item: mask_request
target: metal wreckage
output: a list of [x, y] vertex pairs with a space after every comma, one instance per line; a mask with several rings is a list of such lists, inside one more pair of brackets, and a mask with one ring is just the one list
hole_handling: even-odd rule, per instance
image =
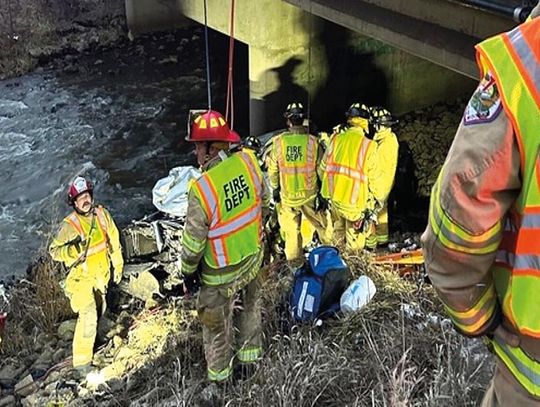
[[[139, 220], [135, 220], [121, 231], [121, 236], [125, 262], [123, 280], [119, 287], [122, 291], [145, 302], [146, 308], [155, 305], [159, 297], [183, 295], [182, 278], [179, 272], [182, 233], [186, 218], [188, 200], [187, 196], [190, 182], [200, 176], [200, 170], [190, 166], [172, 168], [168, 176], [159, 180], [154, 187], [152, 193], [154, 206], [159, 210]], [[256, 137], [248, 137], [238, 148], [254, 149], [262, 165], [270, 149], [272, 137], [286, 130], [281, 129]], [[274, 255], [284, 252], [275, 210], [265, 226], [267, 242]], [[266, 258], [269, 260], [270, 252]]]

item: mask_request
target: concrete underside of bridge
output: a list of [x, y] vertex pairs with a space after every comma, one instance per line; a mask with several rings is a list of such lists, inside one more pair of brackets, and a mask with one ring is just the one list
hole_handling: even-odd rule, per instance
[[[312, 116], [323, 127], [340, 121], [351, 102], [358, 101], [373, 105], [385, 105], [398, 114], [431, 104], [469, 94], [476, 82], [468, 77], [475, 76], [473, 44], [481, 39], [511, 26], [513, 22], [491, 15], [491, 26], [480, 21], [487, 16], [466, 13], [462, 10], [447, 7], [451, 2], [444, 0], [411, 0], [398, 2], [387, 0], [346, 1], [274, 0], [236, 0], [235, 38], [249, 46], [250, 122], [250, 134], [258, 134], [283, 126], [282, 111], [289, 101], [300, 100], [306, 103], [309, 96]], [[204, 24], [204, 0], [125, 0], [129, 29], [135, 34], [152, 29], [160, 30], [186, 24], [185, 18]], [[207, 0], [207, 15], [209, 27], [225, 34], [229, 34], [230, 2], [221, 0]], [[383, 5], [388, 15], [381, 14]]]

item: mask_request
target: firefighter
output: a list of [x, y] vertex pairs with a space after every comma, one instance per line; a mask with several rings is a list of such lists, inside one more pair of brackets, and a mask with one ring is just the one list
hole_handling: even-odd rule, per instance
[[260, 141], [257, 137], [253, 136], [250, 136], [246, 138], [242, 144], [243, 149], [248, 149], [252, 151], [258, 158], [260, 154], [262, 146]]
[[303, 218], [312, 225], [323, 243], [329, 243], [327, 227], [327, 221], [324, 211], [318, 206], [321, 202], [317, 197], [320, 185], [317, 173], [317, 168], [322, 156], [322, 151], [316, 137], [308, 133], [307, 129], [303, 125], [305, 116], [303, 107], [301, 103], [290, 103], [284, 113], [288, 128], [287, 131], [274, 137], [267, 161], [268, 174], [270, 185], [273, 191], [273, 198], [275, 203], [279, 203], [278, 216], [279, 223], [285, 242], [285, 255], [292, 269], [300, 266], [303, 262], [303, 248], [301, 228]]
[[69, 271], [62, 285], [73, 310], [78, 316], [73, 341], [73, 366], [83, 376], [91, 370], [98, 318], [105, 312], [106, 306], [105, 297], [110, 278], [117, 284], [121, 281], [123, 269], [123, 259], [118, 230], [109, 212], [102, 205], [95, 205], [93, 197], [93, 184], [88, 180], [79, 176], [68, 187], [68, 202], [75, 210], [63, 220], [59, 231], [50, 245], [49, 252], [54, 261], [63, 262]]
[[383, 193], [385, 197], [381, 203], [382, 207], [378, 213], [376, 226], [374, 232], [369, 235], [366, 240], [366, 247], [371, 249], [388, 244], [389, 237], [387, 200], [394, 183], [398, 159], [399, 144], [396, 136], [391, 127], [397, 122], [392, 116], [390, 112], [384, 108], [380, 107], [371, 108], [371, 118], [374, 135], [373, 139], [376, 143], [379, 160], [379, 169], [382, 174], [381, 178]]
[[468, 337], [483, 337], [497, 357], [497, 366], [493, 380], [483, 400], [483, 406], [539, 406], [540, 402], [540, 320], [537, 313], [540, 306], [540, 247], [539, 210], [540, 206], [539, 159], [540, 139], [537, 134], [540, 123], [539, 99], [540, 80], [536, 73], [540, 68], [540, 32], [539, 5], [530, 14], [535, 17], [510, 31], [490, 38], [477, 45], [477, 59], [482, 78], [467, 107], [451, 148], [432, 192], [428, 226], [422, 238], [428, 274], [457, 330]]
[[248, 148], [232, 153], [228, 152], [231, 144], [241, 142], [238, 134], [230, 130], [222, 115], [216, 111], [208, 110], [195, 119], [187, 140], [195, 143], [197, 159], [203, 170], [202, 176], [191, 185], [189, 192], [187, 217], [182, 239], [181, 268], [188, 291], [197, 291], [198, 281], [202, 279], [202, 287], [198, 296], [197, 309], [203, 328], [203, 337], [208, 379], [212, 382], [225, 383], [233, 374], [233, 359], [235, 355], [240, 367], [251, 366], [260, 359], [262, 354], [260, 289], [262, 276], [260, 272], [263, 256], [262, 226], [270, 198], [256, 157]]
[[366, 234], [369, 230], [374, 219], [374, 212], [381, 204], [385, 197], [382, 174], [378, 169], [379, 165], [375, 142], [367, 137], [370, 113], [368, 106], [355, 102], [346, 113], [348, 127], [345, 131], [337, 134], [332, 138], [323, 158], [319, 170], [322, 177], [322, 185], [321, 192], [322, 196], [330, 201], [333, 220], [334, 237], [337, 241], [345, 235], [346, 247], [355, 251], [362, 250], [365, 246]]
[[257, 137], [253, 136], [249, 136], [243, 140], [241, 147], [242, 149], [251, 151], [257, 158], [260, 167], [264, 171], [263, 164], [264, 166], [264, 161], [262, 155], [262, 151], [263, 147], [260, 141]]

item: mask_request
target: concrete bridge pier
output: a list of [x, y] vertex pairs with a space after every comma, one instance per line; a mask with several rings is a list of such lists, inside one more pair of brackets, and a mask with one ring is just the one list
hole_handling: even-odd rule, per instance
[[[283, 112], [289, 101], [300, 101], [307, 105], [309, 95], [313, 95], [326, 78], [326, 63], [321, 45], [316, 39], [321, 19], [306, 12], [295, 6], [282, 1], [270, 0], [236, 0], [235, 39], [247, 44], [249, 48], [250, 116], [250, 134], [260, 134], [268, 130], [284, 127]], [[186, 24], [186, 17], [199, 23], [204, 22], [203, 0], [126, 0], [126, 13], [130, 30], [132, 35], [155, 29], [163, 29]], [[209, 27], [225, 34], [229, 34], [230, 2], [221, 0], [207, 0], [208, 20]]]
[[327, 63], [322, 45], [317, 39], [318, 19], [293, 8], [294, 12], [289, 11], [287, 17], [282, 16], [277, 18], [285, 18], [289, 20], [285, 22], [274, 21], [267, 26], [268, 30], [263, 37], [249, 46], [250, 117], [250, 130], [252, 134], [260, 134], [271, 129], [281, 128], [285, 126], [283, 114], [287, 104], [294, 101], [301, 101], [306, 109], [310, 109], [310, 102], [321, 86], [326, 81], [327, 73]]

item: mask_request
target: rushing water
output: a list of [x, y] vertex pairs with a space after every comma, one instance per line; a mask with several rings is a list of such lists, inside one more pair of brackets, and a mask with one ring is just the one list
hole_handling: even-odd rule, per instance
[[169, 169], [175, 166], [194, 162], [190, 147], [184, 140], [188, 108], [206, 107], [206, 84], [200, 35], [185, 31], [146, 37], [131, 43], [127, 42], [112, 50], [97, 50], [82, 56], [65, 56], [26, 76], [0, 82], [0, 235], [0, 278], [23, 274], [29, 262], [48, 242], [58, 223], [70, 210], [65, 202], [67, 182], [78, 174], [89, 175], [96, 184], [95, 198], [109, 208], [120, 226], [153, 210], [151, 199], [151, 190], [157, 179], [167, 175]]

